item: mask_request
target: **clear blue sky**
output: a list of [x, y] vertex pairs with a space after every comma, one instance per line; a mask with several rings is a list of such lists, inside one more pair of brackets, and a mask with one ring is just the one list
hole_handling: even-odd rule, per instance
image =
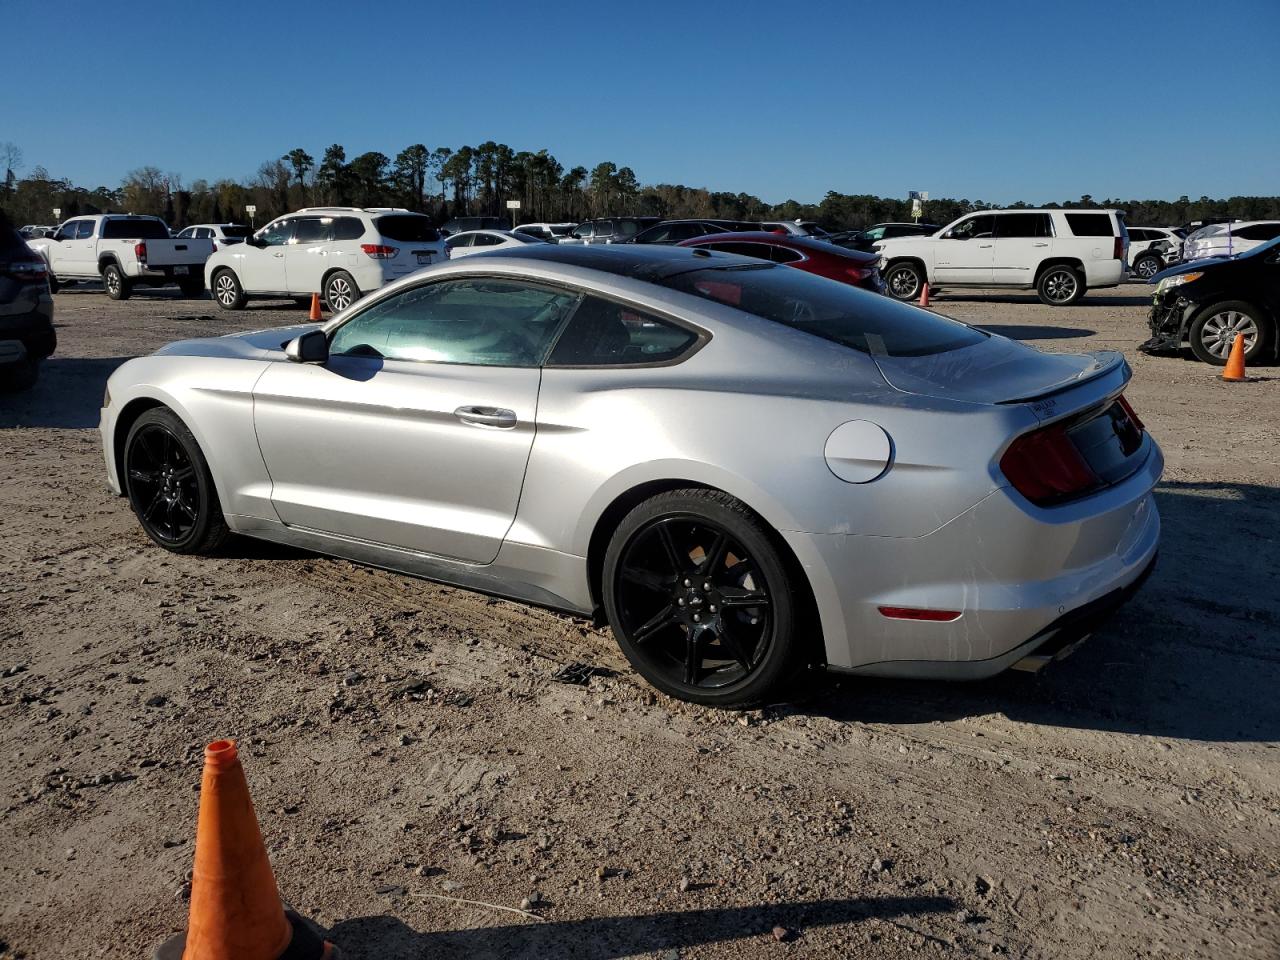
[[86, 186], [116, 185], [129, 169], [149, 164], [193, 178], [250, 177], [261, 163], [300, 145], [318, 158], [329, 143], [343, 143], [349, 158], [368, 149], [393, 154], [413, 142], [454, 147], [494, 139], [519, 149], [548, 149], [567, 167], [609, 160], [631, 166], [643, 183], [668, 182], [753, 193], [768, 201], [818, 201], [826, 190], [896, 196], [921, 188], [936, 197], [1039, 202], [1080, 197], [1162, 198], [1280, 194], [1280, 0], [1037, 3], [1018, 0], [954, 2], [788, 2], [747, 0], [452, 3], [275, 0], [147, 3], [0, 0], [11, 84], [0, 110], [0, 139], [21, 145], [27, 173], [36, 165]]

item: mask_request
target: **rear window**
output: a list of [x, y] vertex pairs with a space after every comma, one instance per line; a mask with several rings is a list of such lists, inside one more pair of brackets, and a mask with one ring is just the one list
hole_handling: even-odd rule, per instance
[[717, 269], [697, 270], [655, 280], [661, 285], [736, 308], [755, 315], [868, 354], [897, 357], [927, 356], [958, 349], [983, 341], [987, 336], [965, 325], [897, 301], [798, 270], [783, 267], [746, 265]]
[[384, 238], [404, 242], [436, 242], [439, 238], [439, 233], [431, 224], [430, 219], [422, 215], [402, 214], [378, 217], [374, 222], [376, 229]]
[[102, 239], [137, 239], [141, 240], [170, 239], [170, 233], [161, 221], [150, 219], [109, 219], [104, 222], [102, 229]]
[[1269, 240], [1280, 236], [1280, 223], [1273, 224], [1259, 224], [1243, 228], [1235, 232], [1235, 236], [1250, 240]]
[[1074, 236], [1081, 237], [1109, 237], [1117, 235], [1113, 228], [1111, 216], [1106, 213], [1066, 213], [1065, 217], [1068, 225]]
[[250, 228], [246, 226], [230, 225], [221, 227], [222, 235], [227, 238], [247, 238], [250, 234]]

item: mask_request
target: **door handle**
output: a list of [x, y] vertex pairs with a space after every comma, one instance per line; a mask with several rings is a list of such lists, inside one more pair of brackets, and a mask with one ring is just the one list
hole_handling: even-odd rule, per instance
[[272, 255], [277, 258], [281, 258], [284, 256], [283, 252], [277, 252]]
[[994, 245], [990, 244], [979, 245], [980, 250], [981, 249], [985, 249], [990, 248]]
[[1040, 242], [1033, 244], [1033, 247], [1041, 248], [1050, 246], [1047, 242]]
[[517, 423], [517, 417], [515, 412], [509, 409], [488, 406], [469, 405], [458, 407], [453, 414], [461, 421], [473, 425], [506, 429], [514, 428]]

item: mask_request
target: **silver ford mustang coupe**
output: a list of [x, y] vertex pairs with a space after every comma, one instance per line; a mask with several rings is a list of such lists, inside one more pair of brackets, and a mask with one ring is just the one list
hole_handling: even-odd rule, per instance
[[354, 304], [326, 323], [176, 343], [121, 366], [110, 379], [100, 419], [108, 477], [156, 544], [180, 554], [213, 552], [230, 532], [262, 538], [590, 617], [606, 618], [627, 658], [650, 683], [674, 697], [723, 707], [760, 703], [805, 665], [885, 677], [981, 678], [1012, 667], [1034, 668], [1074, 647], [1137, 588], [1154, 563], [1161, 526], [1151, 492], [1163, 469], [1162, 453], [1122, 395], [1131, 371], [1118, 354], [1053, 355], [866, 291], [762, 261], [692, 248], [541, 246], [517, 252], [472, 257], [419, 271]]

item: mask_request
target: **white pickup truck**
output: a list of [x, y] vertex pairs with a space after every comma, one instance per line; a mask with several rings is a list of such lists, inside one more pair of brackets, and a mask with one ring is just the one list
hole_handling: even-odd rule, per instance
[[113, 214], [74, 217], [62, 223], [53, 237], [28, 241], [28, 246], [44, 258], [48, 266], [51, 288], [55, 290], [59, 284], [87, 280], [101, 280], [109, 296], [116, 300], [128, 299], [135, 287], [177, 284], [186, 297], [202, 296], [204, 264], [214, 251], [213, 241], [208, 239], [174, 239], [163, 221], [156, 217]]

